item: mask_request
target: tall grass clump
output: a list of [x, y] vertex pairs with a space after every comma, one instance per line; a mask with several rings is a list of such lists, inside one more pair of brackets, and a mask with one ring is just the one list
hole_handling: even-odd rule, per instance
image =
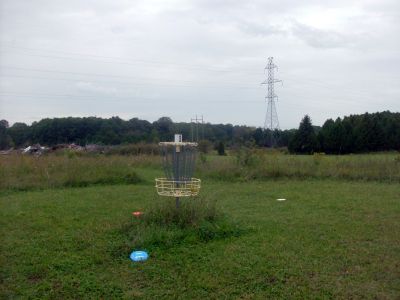
[[177, 226], [181, 228], [195, 226], [204, 221], [213, 222], [224, 215], [222, 213], [217, 207], [217, 202], [204, 197], [199, 196], [197, 197], [189, 197], [181, 200], [181, 205], [177, 209], [175, 201], [171, 201], [171, 198], [161, 198], [152, 203], [152, 204], [146, 213], [143, 218], [143, 222], [148, 225], [151, 224], [156, 224], [160, 226]]
[[239, 224], [230, 220], [228, 216], [218, 207], [216, 201], [205, 197], [198, 196], [182, 199], [179, 209], [175, 205], [175, 199], [169, 198], [155, 199], [155, 201], [139, 218], [133, 217], [131, 221], [124, 225], [122, 231], [126, 235], [125, 246], [123, 252], [129, 249], [149, 249], [161, 248], [163, 249], [178, 246], [184, 243], [197, 243], [208, 242], [212, 240], [239, 236], [246, 230]]

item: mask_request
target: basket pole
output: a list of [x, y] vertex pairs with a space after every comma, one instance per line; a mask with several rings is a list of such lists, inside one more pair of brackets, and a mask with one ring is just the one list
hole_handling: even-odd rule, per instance
[[[181, 150], [179, 146], [177, 145], [176, 144], [174, 151], [175, 149], [176, 157], [175, 163], [176, 165], [176, 169], [175, 180], [178, 182], [179, 182], [180, 179], [180, 165], [179, 167], [180, 159], [180, 150]], [[180, 205], [180, 202], [179, 197], [176, 197], [175, 201], [176, 207], [176, 209], [179, 209]], [[177, 186], [179, 189], [179, 183], [178, 184], [177, 182]], [[176, 139], [177, 139], [176, 135], [175, 138]]]

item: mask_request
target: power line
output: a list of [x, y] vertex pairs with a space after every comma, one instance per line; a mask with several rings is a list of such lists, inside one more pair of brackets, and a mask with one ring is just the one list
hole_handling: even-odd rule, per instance
[[5, 92], [0, 92], [0, 96], [6, 96], [19, 97], [35, 99], [41, 98], [45, 98], [49, 99], [54, 98], [62, 98], [77, 99], [81, 99], [96, 100], [100, 98], [109, 98], [112, 100], [137, 100], [141, 101], [156, 100], [158, 100], [154, 98], [150, 98], [142, 97], [139, 98], [135, 96], [129, 97], [114, 96], [112, 95], [106, 96], [84, 95], [61, 94], [55, 94], [33, 93], [25, 93]]
[[[130, 100], [135, 99], [136, 95], [131, 97], [129, 96], [124, 97], [111, 95], [102, 96], [96, 95], [85, 95], [63, 94], [36, 93], [5, 92], [0, 92], [0, 95], [7, 96], [27, 97], [29, 98], [38, 97], [43, 97], [47, 98], [50, 97], [73, 98], [106, 98], [106, 97], [114, 99], [119, 99], [123, 100], [125, 99]], [[235, 99], [231, 97], [227, 100], [202, 100], [202, 102], [223, 103], [228, 103], [232, 104], [237, 103], [250, 103], [248, 102], [258, 103], [258, 100], [246, 100], [241, 98], [238, 100], [232, 100]], [[331, 101], [324, 101], [325, 103], [336, 104], [339, 102], [345, 104], [360, 104], [360, 102], [350, 101], [336, 100]], [[159, 100], [159, 98], [140, 97], [140, 100]], [[304, 105], [299, 105], [295, 103], [290, 103], [290, 106], [304, 107]], [[307, 100], [310, 102], [315, 103], [320, 103], [316, 100]], [[376, 102], [362, 102], [368, 104], [376, 104]]]
[[[139, 80], [147, 80], [153, 82], [156, 80], [162, 80], [164, 81], [168, 79], [142, 78], [144, 79], [127, 76], [119, 76], [100, 74], [90, 73], [70, 72], [54, 70], [35, 69], [16, 67], [6, 66], [2, 66], [1, 69], [8, 68], [26, 71], [58, 73], [63, 74], [71, 74], [82, 75], [107, 77], [124, 78], [129, 78]], [[329, 91], [336, 92], [336, 87], [332, 85], [327, 84], [321, 81], [303, 82], [297, 80], [289, 79], [289, 81], [298, 82], [304, 86], [298, 86], [292, 85], [290, 90], [301, 90], [306, 91], [310, 90], [315, 91], [315, 86], [323, 88], [323, 92]], [[84, 80], [77, 79], [61, 78], [34, 77], [32, 76], [14, 75], [10, 75], [0, 74], [1, 77], [6, 77], [25, 78], [43, 80], [60, 80], [80, 82]], [[365, 91], [349, 91], [345, 93], [353, 97], [364, 98], [369, 96], [370, 92]], [[257, 89], [252, 87], [239, 86], [234, 83], [229, 82], [229, 84], [233, 84], [232, 88], [244, 89]], [[125, 84], [134, 85], [134, 84], [125, 82], [115, 81], [111, 81], [107, 83]], [[184, 87], [205, 87], [204, 86], [185, 85]], [[90, 82], [105, 83], [107, 81], [96, 81], [90, 80]], [[218, 86], [218, 88], [231, 88], [230, 86]], [[174, 87], [183, 87], [181, 85], [169, 85]], [[184, 82], [193, 83], [196, 81], [181, 81]], [[346, 102], [361, 103], [354, 101], [344, 101]], [[210, 88], [217, 88], [216, 86], [210, 86]], [[180, 80], [176, 80], [176, 82], [180, 82]], [[228, 82], [224, 82], [224, 83], [228, 84]], [[337, 101], [341, 101], [339, 98]]]
[[[100, 98], [102, 99], [107, 98], [121, 100], [137, 100], [141, 101], [142, 100], [148, 102], [148, 100], [153, 101], [161, 100], [165, 100], [165, 98], [155, 98], [143, 97], [131, 96], [133, 97], [128, 96], [124, 97], [111, 95], [104, 96], [92, 95], [83, 95], [63, 94], [59, 94], [37, 93], [30, 93], [8, 92], [0, 92], [0, 95], [7, 96], [19, 97], [36, 99], [40, 97], [41, 98], [54, 98], [52, 97], [61, 98], [86, 98], [95, 100]], [[247, 103], [248, 101], [243, 100], [233, 101], [231, 97], [229, 97], [229, 100], [200, 100], [203, 102], [220, 103], [224, 103], [228, 102], [231, 104]], [[189, 102], [193, 103], [194, 101], [187, 100], [184, 102]]]
[[[376, 104], [375, 102], [371, 102], [363, 100], [364, 101], [345, 100], [341, 99], [335, 99], [332, 101], [328, 101], [328, 98], [324, 98], [324, 102], [327, 103], [338, 104], [336, 103], [353, 104]], [[52, 78], [42, 77], [36, 78], [38, 77], [18, 76], [12, 76], [11, 77], [32, 79], [45, 80], [59, 80], [63, 81], [82, 82], [82, 80], [66, 79]], [[307, 91], [308, 89], [304, 87], [291, 87], [291, 90], [293, 90], [297, 93]], [[73, 97], [77, 97], [77, 95], [67, 94], [69, 95], [60, 95], [52, 94], [49, 96], [56, 96], [54, 97], [64, 96]], [[128, 83], [114, 82], [109, 82], [112, 83], [125, 84], [131, 86], [135, 86], [135, 84]], [[221, 101], [215, 101], [215, 100], [211, 102], [241, 102], [239, 101], [233, 101], [229, 100]], [[365, 97], [361, 95], [353, 95], [353, 99], [355, 96], [356, 98], [365, 99]], [[312, 102], [319, 103], [317, 100], [308, 99], [307, 101]], [[102, 83], [106, 81], [89, 81], [91, 82]], [[30, 94], [36, 96], [41, 96], [44, 94]], [[86, 95], [83, 97], [100, 97], [98, 96], [92, 96]], [[0, 74], [0, 77], [9, 77], [5, 76]], [[246, 100], [247, 102], [251, 102], [251, 100]], [[296, 104], [290, 103], [291, 106]], [[18, 93], [19, 97], [22, 93]], [[111, 95], [107, 97], [115, 97]], [[79, 95], [80, 98], [84, 96]], [[299, 107], [305, 107], [300, 105], [299, 105]], [[188, 85], [184, 87], [189, 87]], [[256, 100], [253, 102], [257, 102]]]
[[[12, 92], [1, 91], [0, 95], [6, 96], [25, 97], [35, 99], [39, 97], [49, 98], [51, 97], [74, 98], [108, 98], [125, 100], [133, 100], [136, 96], [128, 96], [124, 97], [112, 95], [85, 95], [63, 94], [35, 93], [30, 93]], [[376, 102], [364, 101], [348, 101], [341, 99], [336, 99], [324, 98], [324, 103], [329, 104], [336, 104], [341, 103], [349, 105], [356, 105], [365, 104], [376, 105]], [[251, 102], [258, 103], [258, 100], [248, 100], [241, 98], [237, 99], [227, 96], [228, 99], [224, 100], [202, 100], [202, 102], [221, 103], [228, 103], [232, 105], [234, 104], [247, 103]], [[290, 103], [291, 108], [293, 106], [301, 108], [307, 107], [306, 103], [301, 104], [295, 103]], [[140, 100], [160, 100], [160, 98], [156, 98], [140, 97]], [[317, 100], [308, 99], [307, 102], [316, 103], [321, 103]]]
[[[73, 75], [88, 76], [106, 77], [115, 78], [124, 78], [138, 80], [150, 81], [154, 82], [154, 80], [158, 80], [167, 81], [177, 82], [196, 83], [196, 81], [182, 80], [178, 80], [159, 78], [141, 78], [130, 76], [116, 75], [100, 74], [96, 73], [74, 72], [69, 71], [51, 70], [47, 69], [29, 68], [10, 66], [1, 66], [2, 69], [12, 69], [20, 71], [38, 72], [49, 73], [69, 74]], [[222, 82], [220, 83], [227, 84], [231, 84], [237, 86], [238, 83], [232, 82]]]
[[[142, 80], [151, 81], [152, 83], [156, 80], [162, 80], [164, 81], [169, 79], [145, 78], [138, 78], [127, 76], [117, 76], [101, 74], [89, 73], [70, 72], [54, 70], [35, 69], [15, 67], [5, 66], [0, 67], [3, 68], [9, 68], [19, 70], [39, 72], [48, 72], [52, 73], [84, 75], [93, 76], [123, 78], [129, 78], [137, 80]], [[315, 87], [323, 88], [323, 92], [329, 91], [334, 92], [336, 91], [336, 87], [332, 85], [327, 84], [321, 81], [311, 82], [307, 82], [303, 83], [297, 80], [289, 79], [288, 81], [298, 82], [303, 86], [298, 86], [292, 85], [291, 90], [299, 90], [308, 91], [306, 90], [315, 91]], [[233, 88], [255, 90], [258, 88], [254, 87], [239, 86], [232, 82], [222, 82], [225, 84], [232, 84], [233, 86], [211, 86], [181, 85], [168, 85], [174, 87], [195, 87], [218, 88]], [[1, 77], [30, 78], [33, 79], [74, 81], [80, 82], [84, 80], [78, 79], [73, 79], [37, 77], [20, 75], [10, 75], [0, 74]], [[364, 91], [353, 91], [347, 91], [345, 95], [351, 95], [352, 97], [363, 98], [370, 96], [370, 92]], [[110, 81], [109, 83], [136, 85], [140, 86], [141, 83], [134, 84], [125, 82], [115, 81]], [[90, 80], [90, 82], [107, 83], [107, 81], [96, 81]], [[191, 83], [195, 83], [195, 81], [182, 81], [183, 82]], [[169, 80], [175, 82], [182, 82], [179, 80]], [[148, 83], [142, 83], [142, 85], [148, 85]], [[166, 86], [165, 85], [156, 85], [159, 86]]]
[[[191, 118], [191, 128], [192, 142], [195, 142], [193, 141], [199, 142], [199, 124], [201, 124], [202, 133], [202, 139], [204, 139], [204, 123], [203, 116], [202, 114], [201, 118], [196, 115], [195, 118]], [[201, 123], [200, 122], [201, 120]]]
[[[147, 64], [156, 67], [160, 67], [160, 65], [172, 66], [187, 69], [202, 70], [214, 72], [233, 72], [233, 69], [207, 68], [203, 66], [199, 66], [182, 64], [167, 62], [135, 59], [126, 60], [122, 58], [106, 56], [102, 56], [90, 54], [86, 54], [76, 53], [54, 50], [38, 49], [36, 48], [18, 47], [6, 45], [0, 43], [0, 47], [15, 49], [25, 51], [25, 53], [12, 52], [11, 54], [24, 55], [36, 57], [41, 57], [57, 59], [76, 60], [85, 60], [104, 63], [111, 63], [127, 65]], [[26, 51], [39, 51], [53, 53], [58, 53], [64, 55], [70, 55], [68, 56], [62, 56], [45, 54], [26, 53]], [[255, 73], [250, 70], [238, 70], [239, 72], [244, 73]], [[107, 61], [96, 59], [99, 58], [103, 58], [108, 59], [115, 60], [117, 61]], [[71, 57], [69, 56], [82, 56], [87, 58]], [[1, 50], [0, 52], [8, 53], [8, 52]]]
[[[191, 85], [175, 85], [171, 84], [139, 83], [135, 83], [116, 81], [89, 80], [85, 80], [92, 83], [113, 84], [125, 85], [134, 86], [142, 86], [155, 85], [158, 87], [173, 87], [196, 88], [208, 88], [215, 89], [228, 88], [232, 88], [235, 86], [229, 87], [231, 86], [221, 86]], [[79, 82], [86, 81], [81, 79], [59, 78], [43, 77], [39, 77], [19, 75], [8, 75], [0, 74], [0, 78], [1, 77], [22, 78], [40, 80], [51, 80], [64, 81]], [[236, 86], [235, 88], [240, 89], [258, 89], [255, 87], [240, 87]]]

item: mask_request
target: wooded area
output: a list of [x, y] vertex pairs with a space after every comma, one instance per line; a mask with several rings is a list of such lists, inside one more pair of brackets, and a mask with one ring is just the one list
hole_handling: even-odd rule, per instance
[[48, 146], [65, 143], [75, 143], [81, 145], [93, 144], [114, 145], [143, 142], [150, 143], [171, 140], [174, 133], [179, 132], [187, 139], [208, 140], [216, 146], [221, 142], [226, 146], [269, 147], [273, 144], [277, 147], [287, 147], [291, 153], [303, 153], [324, 152], [330, 154], [338, 154], [396, 150], [400, 150], [400, 113], [384, 112], [348, 116], [334, 120], [328, 119], [322, 127], [312, 126], [311, 118], [305, 115], [298, 129], [269, 131], [254, 127], [225, 124], [207, 124], [175, 123], [168, 117], [163, 117], [154, 122], [133, 118], [127, 121], [114, 117], [107, 119], [94, 117], [80, 118], [63, 118], [43, 119], [30, 125], [23, 123], [16, 123], [10, 126], [6, 120], [0, 120], [0, 149], [18, 148], [37, 143]]

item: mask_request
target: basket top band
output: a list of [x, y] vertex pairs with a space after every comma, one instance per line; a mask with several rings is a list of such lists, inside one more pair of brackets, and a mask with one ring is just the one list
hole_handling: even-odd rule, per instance
[[160, 142], [159, 145], [162, 146], [191, 146], [195, 147], [199, 144], [198, 143], [190, 142]]
[[165, 178], [155, 178], [155, 181], [158, 182], [166, 182], [183, 183], [200, 182], [201, 182], [201, 179], [196, 178], [192, 178], [194, 177], [187, 179], [189, 180], [178, 180], [170, 179], [163, 177]]

